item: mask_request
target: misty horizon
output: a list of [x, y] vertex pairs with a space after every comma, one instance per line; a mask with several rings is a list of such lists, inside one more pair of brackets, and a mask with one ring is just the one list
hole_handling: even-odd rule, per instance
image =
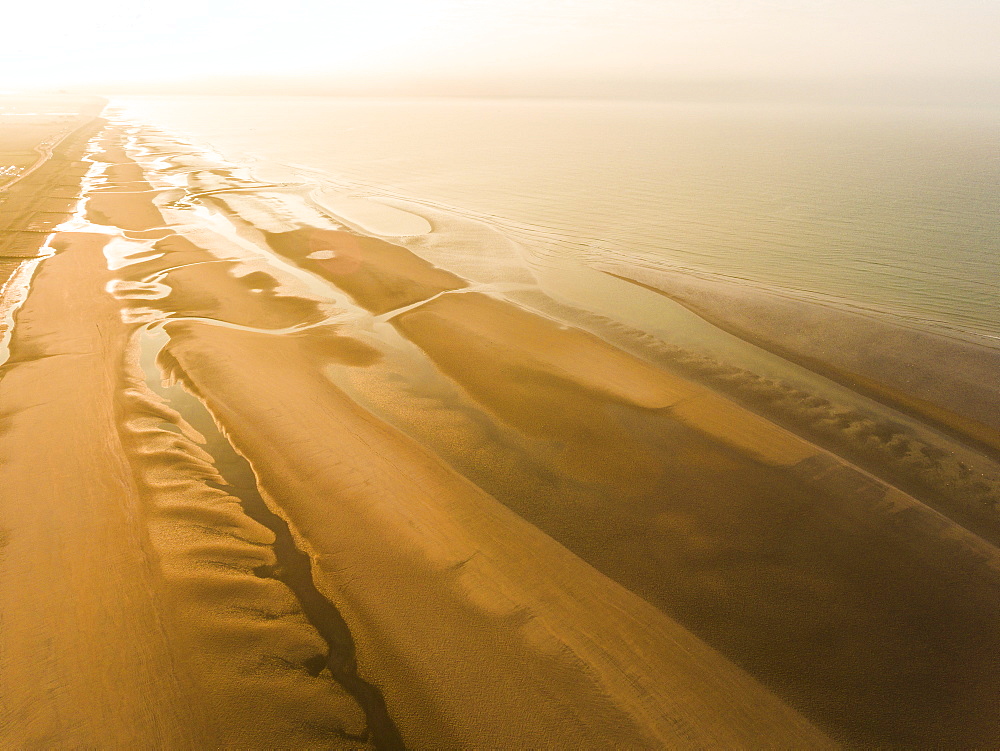
[[[995, 52], [1000, 6], [967, 0], [949, 4], [845, 1], [725, 0], [697, 3], [687, 1], [519, 0], [503, 3], [433, 0], [411, 3], [380, 0], [363, 5], [295, 0], [276, 5], [180, 0], [165, 11], [120, 0], [97, 0], [86, 5], [56, 1], [43, 29], [46, 45], [27, 34], [11, 36], [0, 53], [4, 71], [0, 89], [109, 94], [286, 93], [361, 96], [521, 96], [625, 98], [795, 98], [981, 102], [1000, 100], [1000, 57]], [[34, 28], [33, 12], [12, 7], [5, 17], [11, 28]]]
[[62, 93], [104, 96], [327, 96], [361, 98], [579, 99], [696, 102], [780, 102], [840, 105], [958, 106], [1000, 106], [1000, 78], [993, 80], [929, 78], [745, 78], [631, 79], [542, 78], [525, 80], [438, 78], [385, 78], [349, 80], [334, 76], [313, 75], [309, 76], [222, 76], [154, 83], [130, 82], [110, 82], [93, 85], [38, 87], [37, 93]]

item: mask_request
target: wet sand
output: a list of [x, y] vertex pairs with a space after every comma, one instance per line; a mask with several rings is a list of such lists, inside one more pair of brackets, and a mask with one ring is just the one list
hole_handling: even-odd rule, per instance
[[986, 337], [923, 330], [868, 313], [799, 300], [777, 291], [752, 290], [733, 283], [642, 269], [619, 270], [618, 275], [673, 297], [718, 325], [849, 386], [887, 402], [978, 444], [1000, 457], [1000, 413], [996, 408], [1000, 395], [1000, 344]]
[[831, 746], [987, 746], [1000, 736], [994, 708], [1000, 695], [1000, 550], [954, 518], [693, 375], [628, 353], [573, 321], [548, 318], [431, 264], [395, 241], [365, 236], [303, 204], [290, 220], [296, 197], [197, 166], [197, 155], [157, 134], [113, 126], [95, 140], [88, 154], [88, 200], [79, 216], [50, 239], [15, 322], [0, 380], [0, 614], [0, 744], [10, 746], [297, 748], [819, 748]]

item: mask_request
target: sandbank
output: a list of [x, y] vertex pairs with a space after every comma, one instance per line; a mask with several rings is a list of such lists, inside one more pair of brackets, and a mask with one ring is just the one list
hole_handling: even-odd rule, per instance
[[720, 327], [857, 390], [935, 424], [988, 449], [1000, 457], [1000, 413], [995, 409], [1000, 397], [1000, 346], [983, 337], [933, 332], [871, 313], [849, 310], [845, 307], [806, 301], [778, 291], [768, 291], [720, 280], [640, 268], [616, 269], [614, 274], [671, 296]]
[[379, 202], [372, 199], [349, 196], [336, 191], [327, 189], [314, 191], [311, 195], [312, 200], [325, 212], [336, 218], [356, 227], [366, 234], [384, 237], [409, 237], [423, 235], [432, 231], [432, 226], [425, 218]]

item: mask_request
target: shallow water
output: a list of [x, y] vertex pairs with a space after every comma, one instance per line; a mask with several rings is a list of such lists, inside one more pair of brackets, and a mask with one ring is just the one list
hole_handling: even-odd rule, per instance
[[379, 749], [403, 749], [397, 729], [389, 718], [381, 692], [357, 674], [355, 643], [347, 624], [334, 604], [317, 589], [314, 583], [311, 557], [298, 547], [291, 529], [285, 519], [272, 511], [260, 494], [256, 478], [250, 465], [219, 429], [205, 406], [179, 384], [164, 382], [156, 359], [169, 337], [162, 329], [152, 330], [147, 327], [139, 331], [140, 361], [147, 385], [201, 435], [203, 445], [226, 484], [206, 483], [232, 493], [238, 499], [245, 514], [271, 531], [276, 536], [272, 548], [276, 558], [276, 565], [260, 567], [254, 571], [255, 576], [279, 580], [292, 591], [305, 616], [329, 647], [328, 653], [304, 667], [315, 677], [327, 669], [333, 679], [358, 701], [365, 714], [370, 732]]
[[[374, 196], [428, 217], [436, 226], [458, 219], [482, 221], [511, 240], [525, 266], [540, 271], [569, 259], [587, 263], [609, 260], [656, 268], [682, 268], [792, 289], [802, 296], [892, 313], [924, 327], [1000, 336], [997, 300], [1000, 254], [1000, 112], [988, 109], [846, 108], [816, 106], [521, 100], [358, 100], [315, 97], [162, 97], [121, 99], [117, 104], [153, 123], [181, 131], [251, 165], [262, 180], [308, 180], [358, 196]], [[471, 246], [457, 250], [472, 256], [492, 251]]]

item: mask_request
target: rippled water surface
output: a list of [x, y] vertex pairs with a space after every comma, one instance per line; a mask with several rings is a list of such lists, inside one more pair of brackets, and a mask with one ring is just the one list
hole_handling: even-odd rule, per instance
[[650, 267], [696, 270], [794, 290], [802, 295], [891, 312], [923, 325], [1000, 336], [1000, 111], [985, 109], [852, 108], [816, 106], [519, 100], [372, 100], [313, 97], [158, 97], [120, 99], [129, 113], [212, 145], [228, 157], [248, 160], [279, 176], [282, 164], [361, 195], [401, 197], [414, 204], [486, 222], [519, 244], [532, 263], [568, 258], [588, 263], [604, 259]]

